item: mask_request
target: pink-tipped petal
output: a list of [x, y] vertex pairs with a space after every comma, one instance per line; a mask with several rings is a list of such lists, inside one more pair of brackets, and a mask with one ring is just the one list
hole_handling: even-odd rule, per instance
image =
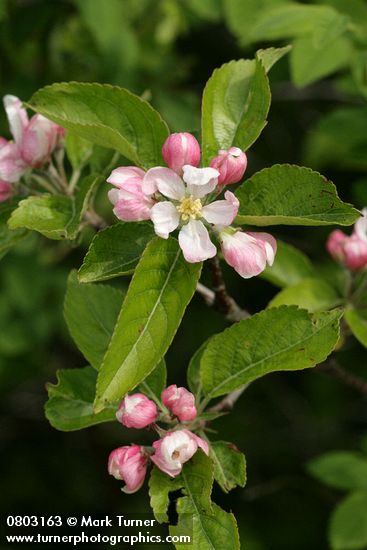
[[218, 156], [211, 160], [210, 166], [218, 170], [220, 174], [218, 180], [218, 185], [226, 185], [239, 182], [243, 176], [247, 166], [247, 158], [245, 153], [237, 147], [232, 147], [227, 150], [220, 150]]
[[365, 240], [367, 241], [367, 208], [362, 209], [362, 215], [357, 221], [354, 226], [354, 231], [352, 232], [360, 238], [360, 239]]
[[224, 232], [221, 234], [222, 244], [222, 252], [225, 260], [230, 265], [244, 278], [250, 278], [259, 274], [264, 270], [268, 261], [273, 261], [275, 248], [270, 235], [259, 234], [253, 233], [251, 234], [238, 231], [233, 234]]
[[152, 221], [154, 225], [154, 229], [156, 234], [162, 238], [167, 239], [170, 233], [176, 229], [179, 225], [180, 217], [178, 212], [176, 208], [171, 202], [167, 201], [163, 201], [156, 204], [151, 208], [150, 215]]
[[188, 193], [195, 198], [201, 198], [212, 192], [217, 187], [219, 172], [211, 167], [201, 168], [197, 168], [186, 164], [183, 168], [183, 179], [187, 186]]
[[143, 448], [138, 445], [119, 447], [111, 452], [108, 461], [108, 473], [117, 479], [125, 482], [125, 486], [122, 490], [126, 493], [135, 493], [143, 484], [147, 469], [147, 458], [145, 455]]
[[179, 233], [179, 243], [186, 261], [190, 263], [196, 263], [214, 257], [217, 251], [215, 245], [211, 242], [209, 234], [206, 228], [201, 221], [191, 219], [187, 224], [183, 226]]
[[142, 184], [142, 181], [145, 175], [144, 170], [134, 166], [122, 166], [124, 167], [119, 167], [113, 170], [107, 180], [107, 182], [112, 184], [120, 188], [124, 186], [124, 184], [129, 184], [129, 182], [138, 183]]
[[9, 199], [13, 194], [13, 190], [11, 185], [8, 182], [0, 180], [0, 203], [5, 201]]
[[175, 477], [180, 474], [183, 464], [187, 462], [194, 455], [198, 448], [198, 443], [188, 430], [178, 430], [173, 432], [169, 432], [161, 439], [153, 443], [153, 445], [155, 452], [151, 457], [152, 462], [161, 470], [170, 476]]
[[144, 178], [142, 188], [144, 193], [149, 194], [159, 191], [161, 194], [170, 199], [179, 200], [183, 198], [185, 194], [185, 187], [180, 177], [171, 169], [163, 167], [156, 167], [149, 169]]
[[4, 105], [8, 120], [11, 133], [17, 145], [21, 144], [23, 138], [23, 134], [29, 122], [28, 117], [26, 110], [22, 106], [22, 102], [16, 96], [10, 95], [5, 95], [3, 99]]
[[127, 427], [132, 428], [141, 429], [146, 427], [156, 421], [158, 414], [157, 407], [155, 403], [143, 394], [137, 392], [136, 394], [128, 395], [123, 399], [116, 414], [117, 420]]
[[26, 170], [26, 165], [20, 156], [20, 152], [18, 146], [13, 142], [8, 142], [7, 144], [0, 148], [0, 179], [4, 181], [12, 183], [17, 182]]
[[169, 167], [178, 174], [181, 175], [182, 171], [184, 165], [198, 166], [200, 159], [200, 145], [194, 136], [189, 133], [184, 132], [182, 133], [173, 133], [167, 138], [162, 148], [162, 155], [164, 160]]
[[195, 404], [195, 396], [184, 387], [178, 387], [174, 384], [169, 386], [162, 392], [161, 396], [162, 402], [180, 421], [185, 422], [194, 420], [197, 415], [197, 410]]
[[225, 200], [216, 201], [208, 205], [203, 207], [202, 213], [203, 217], [210, 223], [217, 225], [225, 226], [229, 226], [233, 221], [237, 214], [239, 206], [239, 202], [235, 195], [229, 191], [226, 191], [225, 196]]

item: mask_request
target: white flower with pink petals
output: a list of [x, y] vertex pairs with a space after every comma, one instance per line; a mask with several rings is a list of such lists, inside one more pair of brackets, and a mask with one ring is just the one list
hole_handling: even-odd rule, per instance
[[209, 455], [209, 447], [207, 442], [198, 436], [187, 430], [176, 430], [178, 431], [169, 432], [161, 439], [153, 443], [155, 452], [150, 458], [158, 468], [172, 477], [175, 477], [181, 473], [183, 464], [192, 458], [200, 447], [206, 455]]
[[343, 264], [352, 271], [358, 271], [367, 267], [367, 208], [362, 209], [362, 215], [355, 224], [353, 232], [351, 235], [347, 235], [340, 230], [335, 230], [330, 234], [326, 244], [326, 248], [332, 257]]
[[150, 219], [150, 208], [154, 205], [154, 201], [151, 196], [143, 193], [142, 188], [142, 183], [145, 173], [141, 168], [132, 166], [120, 167], [113, 170], [107, 181], [116, 187], [108, 192], [109, 201], [114, 205], [113, 211], [117, 218], [123, 221], [140, 221]]
[[125, 481], [125, 486], [122, 490], [126, 493], [134, 493], [141, 487], [144, 481], [147, 470], [147, 464], [148, 460], [143, 448], [141, 446], [134, 444], [135, 445], [121, 447], [116, 449], [111, 452], [108, 461], [108, 471], [115, 479]]
[[161, 395], [162, 403], [182, 422], [195, 420], [197, 414], [197, 410], [195, 404], [195, 396], [184, 387], [177, 387], [177, 384], [173, 384], [164, 389]]
[[209, 236], [207, 225], [229, 226], [237, 215], [239, 203], [233, 193], [227, 191], [224, 196], [224, 200], [208, 202], [208, 195], [214, 191], [218, 182], [219, 172], [212, 168], [198, 168], [188, 165], [184, 165], [182, 178], [169, 168], [161, 167], [156, 167], [149, 170], [144, 177], [142, 185], [143, 192], [148, 195], [159, 194], [165, 198], [170, 199], [157, 202], [151, 209], [151, 216], [156, 234], [166, 240], [170, 233], [179, 228], [178, 240], [186, 261], [193, 263], [199, 262], [215, 256], [217, 251]]
[[257, 233], [228, 230], [221, 232], [220, 237], [222, 245], [222, 252], [225, 260], [230, 265], [244, 278], [250, 278], [259, 274], [265, 269], [266, 265], [270, 266], [273, 264], [277, 248], [276, 241], [270, 234], [261, 232]]

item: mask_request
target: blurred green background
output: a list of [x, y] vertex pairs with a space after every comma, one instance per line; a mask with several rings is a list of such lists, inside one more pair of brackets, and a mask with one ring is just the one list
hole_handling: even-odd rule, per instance
[[[0, 96], [10, 92], [26, 100], [40, 87], [56, 81], [97, 81], [125, 86], [149, 100], [161, 112], [173, 131], [199, 131], [201, 91], [214, 68], [231, 59], [251, 57], [259, 47], [297, 42], [298, 37], [286, 32], [246, 40], [246, 31], [258, 15], [255, 1], [219, 0], [0, 0]], [[107, 424], [72, 433], [55, 432], [44, 419], [45, 383], [54, 380], [57, 368], [83, 367], [85, 362], [70, 339], [63, 317], [63, 301], [68, 271], [79, 267], [88, 244], [88, 234], [78, 249], [31, 235], [2, 259], [0, 303], [0, 429], [2, 506], [6, 512], [115, 513], [149, 511], [146, 489], [132, 496], [121, 495], [118, 484], [106, 471], [107, 457], [111, 449], [131, 441], [142, 441], [140, 433], [123, 429], [120, 424]], [[240, 399], [235, 413], [216, 422], [219, 437], [233, 442], [246, 454], [248, 465], [248, 485], [225, 496], [215, 489], [215, 501], [237, 515], [243, 546], [248, 550], [322, 550], [328, 548], [326, 536], [327, 518], [341, 495], [310, 478], [304, 469], [306, 461], [330, 449], [358, 449], [367, 431], [367, 409], [361, 396], [326, 375], [310, 372], [271, 375], [251, 386]], [[366, 79], [367, 9], [365, 1], [324, 1], [349, 17], [352, 6], [362, 30], [347, 28], [341, 38], [345, 41], [341, 64], [326, 64], [308, 80], [300, 78], [288, 56], [280, 61], [270, 74], [273, 97], [268, 126], [249, 152], [248, 174], [275, 163], [300, 163], [319, 169], [337, 185], [340, 196], [361, 208], [367, 204], [367, 132]], [[207, 309], [199, 297], [194, 297], [167, 357], [170, 383], [185, 383], [185, 371], [190, 356], [209, 335], [227, 326], [221, 315]], [[224, 271], [231, 291], [240, 304], [253, 313], [265, 307], [277, 289], [262, 279], [244, 281], [229, 269]], [[281, 228], [271, 232], [298, 247], [316, 261], [325, 257], [324, 244], [330, 228]], [[365, 376], [367, 352], [351, 337], [338, 355], [339, 363]], [[5, 113], [0, 114], [0, 134], [9, 138]], [[106, 209], [105, 188], [100, 199], [102, 209]]]

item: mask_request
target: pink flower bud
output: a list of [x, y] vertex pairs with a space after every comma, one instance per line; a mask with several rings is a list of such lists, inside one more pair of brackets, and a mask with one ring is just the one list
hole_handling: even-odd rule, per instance
[[20, 149], [23, 160], [29, 165], [35, 168], [39, 168], [48, 161], [58, 142], [60, 131], [60, 127], [56, 124], [41, 115], [36, 114], [32, 117], [28, 125], [23, 132]]
[[126, 493], [135, 493], [143, 484], [147, 469], [147, 458], [142, 447], [135, 444], [134, 445], [121, 447], [114, 450], [110, 453], [108, 461], [108, 473], [117, 479], [125, 482], [125, 486], [122, 490]]
[[329, 236], [326, 243], [326, 247], [330, 255], [336, 260], [343, 262], [344, 260], [344, 244], [349, 237], [340, 230], [334, 230]]
[[344, 245], [344, 262], [347, 268], [353, 271], [358, 271], [366, 267], [367, 267], [367, 241], [362, 239], [358, 235], [352, 234], [346, 241]]
[[221, 185], [231, 184], [239, 182], [243, 176], [247, 166], [247, 156], [242, 150], [237, 147], [232, 147], [227, 150], [220, 150], [218, 156], [212, 159], [210, 166], [218, 170], [220, 174], [218, 180], [218, 184]]
[[366, 267], [367, 267], [367, 209], [363, 209], [361, 218], [355, 223], [353, 234], [349, 236], [338, 230], [333, 231], [329, 236], [326, 245], [327, 250], [333, 258], [343, 264], [352, 271], [357, 271]]
[[0, 180], [0, 203], [5, 201], [11, 197], [13, 193], [13, 191], [11, 185], [7, 182]]
[[231, 266], [245, 279], [250, 278], [259, 274], [264, 270], [267, 264], [271, 266], [274, 260], [277, 248], [276, 241], [270, 234], [264, 233], [257, 233], [237, 231], [234, 233], [224, 230], [220, 234], [222, 252], [225, 260]]
[[181, 133], [173, 133], [167, 138], [162, 148], [162, 155], [165, 162], [173, 171], [180, 175], [182, 174], [182, 169], [184, 165], [189, 165], [197, 167], [200, 161], [200, 146], [197, 140], [192, 134], [185, 132]]
[[158, 468], [172, 477], [179, 475], [182, 469], [182, 465], [189, 460], [196, 452], [200, 447], [207, 456], [209, 453], [209, 447], [207, 442], [188, 430], [183, 429], [167, 433], [163, 438], [153, 443], [155, 453], [150, 457]]
[[161, 396], [163, 404], [181, 421], [191, 421], [195, 419], [197, 415], [197, 410], [195, 406], [195, 398], [193, 394], [183, 387], [178, 387], [174, 384], [168, 387], [162, 392]]
[[144, 428], [153, 423], [157, 419], [158, 413], [156, 404], [144, 395], [140, 393], [135, 393], [137, 394], [128, 395], [123, 399], [116, 414], [116, 419], [128, 428], [135, 428], [139, 429]]
[[2, 141], [0, 147], [0, 179], [6, 182], [14, 183], [18, 181], [23, 174], [26, 169], [26, 165], [22, 159], [18, 146], [13, 142], [8, 142], [2, 138]]
[[117, 218], [124, 221], [140, 221], [150, 219], [150, 208], [154, 205], [154, 201], [150, 195], [145, 194], [142, 190], [142, 183], [145, 173], [142, 169], [132, 166], [127, 167], [120, 167], [113, 170], [107, 181], [116, 187], [108, 192], [109, 201], [114, 205], [113, 211]]

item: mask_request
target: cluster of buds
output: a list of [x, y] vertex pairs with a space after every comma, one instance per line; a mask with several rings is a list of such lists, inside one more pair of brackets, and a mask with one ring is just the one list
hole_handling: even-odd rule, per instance
[[352, 271], [359, 271], [367, 267], [367, 207], [362, 212], [362, 217], [355, 223], [353, 231], [351, 235], [347, 235], [340, 230], [336, 230], [331, 233], [326, 244], [327, 249], [331, 256]]
[[[267, 264], [272, 265], [276, 252], [276, 241], [270, 234], [245, 232], [231, 226], [238, 212], [239, 201], [231, 191], [226, 190], [226, 186], [239, 182], [243, 178], [247, 165], [247, 155], [237, 147], [219, 151], [218, 156], [212, 159], [209, 167], [198, 168], [201, 156], [200, 146], [195, 137], [188, 133], [174, 133], [167, 138], [162, 148], [162, 156], [168, 167], [154, 167], [146, 171], [136, 167], [125, 166], [114, 169], [106, 181], [115, 187], [108, 192], [115, 216], [124, 221], [134, 221], [151, 220], [154, 225], [155, 233], [166, 240], [171, 232], [178, 230], [178, 240], [186, 261], [192, 263], [200, 262], [213, 257], [217, 254], [217, 248], [210, 237], [219, 242], [224, 259], [244, 278], [250, 278], [262, 272]], [[220, 200], [215, 199], [224, 191], [224, 197]]]
[[11, 95], [6, 95], [3, 100], [13, 140], [9, 141], [4, 138], [0, 137], [0, 202], [9, 198], [13, 193], [13, 189], [12, 184], [18, 182], [22, 175], [30, 168], [39, 168], [49, 161], [50, 156], [64, 135], [64, 129], [41, 115], [36, 114], [30, 120], [26, 111], [22, 106], [22, 102], [16, 97]]
[[[185, 388], [171, 385], [162, 392], [161, 398], [163, 410], [159, 411], [157, 404], [143, 394], [139, 393], [126, 396], [121, 403], [116, 414], [117, 420], [127, 427], [140, 429], [152, 426], [161, 436], [159, 440], [154, 441], [150, 449], [136, 444], [117, 448], [111, 452], [108, 462], [108, 472], [118, 480], [122, 480], [125, 484], [123, 491], [127, 493], [134, 493], [143, 485], [149, 462], [153, 462], [159, 469], [172, 477], [179, 475], [185, 462], [191, 459], [199, 448], [203, 450], [205, 454], [209, 455], [209, 447], [207, 442], [188, 429], [189, 423], [195, 420], [197, 416], [197, 412], [194, 395]], [[173, 428], [167, 431], [157, 426], [156, 422], [160, 421], [173, 424]]]

